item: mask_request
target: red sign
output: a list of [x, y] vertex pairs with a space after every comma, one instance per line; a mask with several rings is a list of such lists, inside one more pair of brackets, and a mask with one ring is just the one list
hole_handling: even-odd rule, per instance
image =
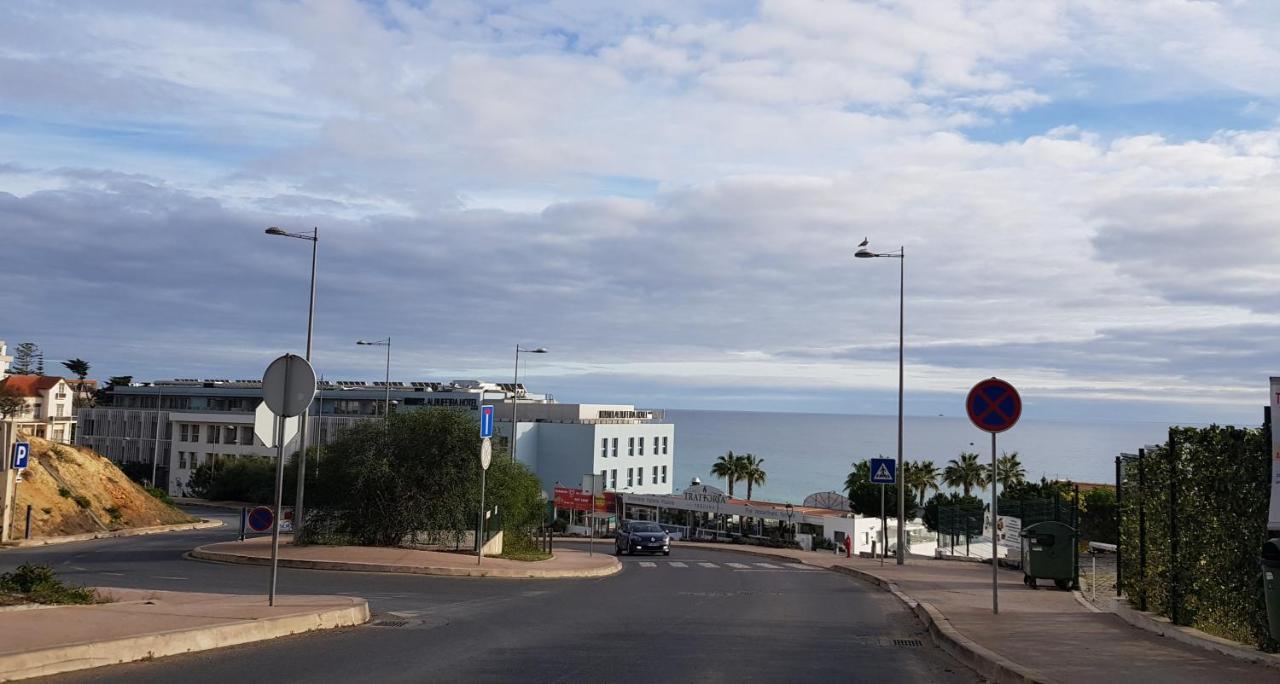
[[980, 429], [992, 433], [998, 433], [1010, 429], [1019, 420], [1022, 408], [1020, 396], [1011, 384], [997, 378], [991, 378], [980, 382], [971, 389], [966, 400], [966, 409], [973, 424]]
[[554, 506], [559, 509], [579, 511], [612, 512], [616, 507], [616, 496], [612, 491], [593, 496], [585, 490], [562, 487], [554, 487]]

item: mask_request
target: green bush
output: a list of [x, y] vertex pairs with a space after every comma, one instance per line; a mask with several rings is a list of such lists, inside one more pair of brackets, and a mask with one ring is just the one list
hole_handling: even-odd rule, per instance
[[104, 510], [113, 522], [118, 522], [122, 517], [122, 510], [117, 506], [113, 505], [105, 508]]
[[[1171, 428], [1172, 441], [1148, 451], [1141, 460], [1127, 458], [1123, 470], [1121, 514], [1122, 589], [1137, 607], [1159, 613], [1182, 625], [1187, 625], [1220, 636], [1275, 651], [1277, 643], [1269, 638], [1257, 554], [1267, 538], [1266, 521], [1270, 490], [1270, 430], [1214, 426], [1206, 428]], [[1145, 571], [1140, 562], [1139, 514], [1145, 524]]]
[[145, 489], [150, 495], [171, 506], [175, 505], [167, 491], [156, 487], [145, 487]]
[[64, 486], [60, 486], [58, 489], [58, 493], [60, 497], [67, 498], [71, 498], [71, 492], [68, 488]]
[[42, 565], [22, 564], [15, 571], [0, 574], [0, 591], [18, 596], [32, 602], [46, 604], [84, 604], [93, 603], [96, 599], [94, 592], [82, 587], [67, 585], [58, 580], [52, 568]]
[[86, 496], [80, 495], [75, 495], [71, 497], [78, 506], [83, 509], [88, 509], [91, 505], [91, 501]]
[[[316, 539], [345, 538], [362, 545], [397, 546], [417, 532], [442, 535], [436, 542], [455, 542], [475, 527], [480, 483], [478, 456], [480, 448], [476, 419], [467, 413], [448, 409], [423, 409], [393, 414], [389, 421], [362, 422], [344, 430], [328, 448], [319, 469], [321, 477], [308, 489], [314, 517], [309, 513], [306, 533]], [[494, 449], [492, 464], [487, 473], [486, 507], [499, 507], [501, 528], [507, 535], [525, 537], [542, 522], [544, 511], [538, 478], [500, 449]]]

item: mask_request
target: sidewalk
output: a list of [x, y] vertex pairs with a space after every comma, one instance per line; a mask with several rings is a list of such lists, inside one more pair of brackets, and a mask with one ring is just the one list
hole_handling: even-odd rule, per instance
[[114, 603], [79, 606], [55, 606], [0, 613], [0, 632], [6, 636], [0, 643], [0, 680], [7, 681], [252, 642], [314, 630], [363, 624], [370, 618], [365, 600], [343, 596], [277, 596], [276, 607], [268, 607], [266, 597], [104, 588], [98, 591]]
[[999, 615], [992, 615], [991, 566], [984, 564], [911, 558], [901, 567], [890, 557], [882, 567], [879, 560], [838, 557], [829, 552], [810, 552], [731, 545], [685, 543], [680, 546], [695, 546], [783, 557], [854, 574], [899, 591], [901, 598], [923, 604], [915, 611], [928, 623], [943, 648], [995, 681], [1079, 682], [1124, 679], [1128, 682], [1159, 682], [1163, 684], [1214, 682], [1255, 682], [1280, 680], [1276, 670], [1182, 644], [1131, 626], [1112, 613], [1094, 612], [1080, 604], [1071, 593], [1050, 587], [1032, 590], [1023, 585], [1021, 572], [1002, 569], [999, 574]]
[[[305, 569], [400, 573], [449, 576], [552, 579], [603, 577], [619, 572], [622, 563], [607, 553], [590, 554], [579, 550], [555, 548], [551, 559], [542, 561], [523, 561], [486, 557], [478, 567], [475, 555], [469, 554], [381, 547], [335, 546], [313, 545], [293, 547], [291, 535], [281, 535], [280, 566]], [[190, 553], [193, 558], [223, 562], [250, 564], [269, 564], [271, 550], [270, 537], [254, 537], [243, 542], [225, 542], [198, 547]]]

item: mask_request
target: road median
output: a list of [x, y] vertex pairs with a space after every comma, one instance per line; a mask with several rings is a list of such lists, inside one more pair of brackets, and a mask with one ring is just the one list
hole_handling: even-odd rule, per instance
[[9, 681], [248, 643], [317, 630], [360, 625], [371, 617], [366, 600], [344, 596], [279, 596], [274, 607], [267, 607], [266, 596], [254, 596], [101, 588], [98, 593], [112, 602], [100, 604], [50, 607], [40, 610], [0, 613], [0, 630], [7, 636], [0, 648], [0, 680]]
[[[540, 561], [519, 561], [501, 558], [486, 558], [478, 566], [474, 555], [457, 553], [397, 548], [311, 545], [296, 547], [291, 543], [291, 537], [284, 536], [280, 549], [279, 565], [283, 567], [318, 570], [431, 575], [437, 576], [524, 579], [581, 579], [605, 577], [621, 571], [621, 564], [616, 558], [602, 553], [592, 554], [574, 550], [557, 549], [551, 559]], [[206, 545], [192, 550], [189, 555], [196, 559], [219, 562], [255, 565], [270, 564], [270, 538], [261, 537], [239, 542], [229, 542]]]
[[214, 528], [223, 526], [223, 522], [216, 520], [202, 520], [194, 522], [127, 529], [113, 530], [61, 536], [16, 540], [4, 543], [3, 548], [21, 548], [59, 544], [93, 540], [147, 535], [178, 531]]

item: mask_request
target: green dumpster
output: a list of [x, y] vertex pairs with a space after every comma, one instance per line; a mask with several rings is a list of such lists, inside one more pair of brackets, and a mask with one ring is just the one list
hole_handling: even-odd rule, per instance
[[1267, 541], [1262, 548], [1259, 559], [1262, 566], [1264, 586], [1265, 601], [1267, 610], [1269, 630], [1273, 639], [1280, 639], [1280, 538], [1274, 538]]
[[1064, 523], [1053, 521], [1045, 521], [1028, 526], [1022, 530], [1022, 564], [1024, 575], [1024, 583], [1035, 589], [1038, 578], [1052, 580], [1059, 589], [1070, 589], [1075, 579], [1077, 554], [1075, 529]]

